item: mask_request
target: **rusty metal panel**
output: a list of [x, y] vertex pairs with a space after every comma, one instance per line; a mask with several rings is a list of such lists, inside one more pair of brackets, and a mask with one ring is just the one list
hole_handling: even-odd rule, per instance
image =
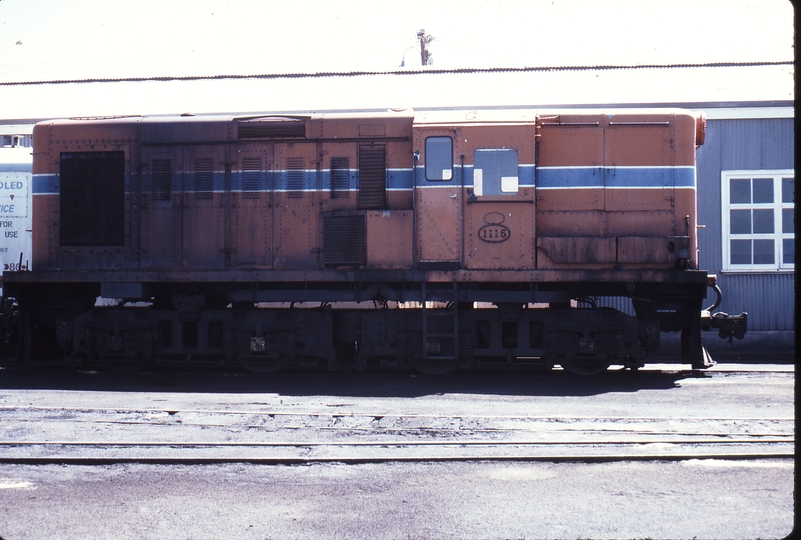
[[615, 237], [551, 237], [537, 236], [538, 257], [537, 264], [539, 269], [559, 268], [552, 263], [575, 265], [590, 265], [598, 263], [612, 264], [616, 262], [617, 252], [617, 243]]
[[182, 180], [183, 158], [181, 147], [154, 147], [142, 147], [140, 157], [141, 184], [142, 188], [141, 223], [141, 264], [142, 268], [174, 267], [180, 265], [182, 238]]
[[470, 211], [465, 217], [467, 222], [465, 236], [465, 267], [472, 269], [530, 269], [534, 267], [534, 211], [532, 204], [518, 203], [484, 203], [471, 205]]
[[221, 145], [185, 147], [184, 154], [183, 193], [183, 209], [182, 256], [183, 266], [189, 268], [222, 268], [225, 264], [225, 204], [230, 188], [226, 186], [227, 181], [225, 147]]
[[273, 174], [274, 182], [274, 236], [273, 267], [277, 269], [302, 269], [317, 268], [319, 263], [320, 243], [318, 224], [319, 215], [318, 194], [318, 182], [319, 178], [316, 168], [315, 145], [299, 143], [276, 143], [274, 147], [274, 158], [276, 169]]
[[603, 214], [603, 221], [602, 230], [607, 231], [609, 235], [626, 236], [656, 236], [683, 235], [687, 229], [682, 218], [679, 228], [677, 225], [675, 212], [666, 210], [656, 211], [637, 211], [632, 210], [624, 212], [609, 212]]
[[688, 258], [689, 237], [637, 236], [620, 236], [618, 240], [618, 255], [617, 259], [619, 263], [648, 263], [660, 265], [673, 265], [678, 258], [683, 254], [684, 258]]
[[558, 125], [544, 121], [540, 132], [537, 168], [537, 212], [602, 210], [604, 206], [603, 178], [604, 150], [604, 130], [599, 125], [599, 119], [595, 115], [573, 119], [565, 125]]
[[273, 159], [273, 145], [253, 143], [235, 146], [233, 154], [230, 221], [231, 219], [231, 238], [230, 243], [232, 267], [271, 268], [272, 264], [273, 238], [273, 195], [269, 180]]
[[413, 264], [413, 230], [414, 216], [411, 210], [366, 211], [367, 243], [367, 268], [393, 269], [410, 269]]
[[[611, 123], [605, 130], [605, 152], [604, 175], [605, 196], [604, 207], [606, 211], [647, 210], [672, 210], [674, 179], [675, 170], [673, 166], [672, 129], [669, 123], [631, 123]], [[692, 135], [694, 141], [694, 129]]]

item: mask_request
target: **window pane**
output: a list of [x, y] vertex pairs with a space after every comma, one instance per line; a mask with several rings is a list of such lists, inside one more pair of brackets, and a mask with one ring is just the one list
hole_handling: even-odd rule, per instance
[[794, 245], [795, 243], [793, 239], [783, 239], [783, 264], [794, 264]]
[[453, 145], [451, 137], [427, 137], [425, 144], [425, 169], [426, 179], [430, 180], [447, 181], [452, 180], [452, 147]]
[[730, 203], [751, 203], [751, 183], [750, 179], [732, 179], [730, 182]]
[[516, 149], [477, 149], [474, 153], [474, 195], [479, 196], [492, 196], [516, 194], [518, 190], [518, 153]]
[[774, 182], [772, 178], [766, 179], [753, 179], [753, 203], [773, 203], [774, 201], [773, 190]]
[[751, 264], [751, 240], [732, 240], [730, 245], [731, 259], [731, 264]]
[[787, 239], [782, 240], [782, 248], [783, 252], [782, 261], [785, 264], [795, 264], [795, 240]]
[[763, 210], [753, 210], [753, 232], [759, 234], [774, 233], [774, 211], [770, 209]]
[[794, 209], [786, 209], [782, 209], [782, 233], [794, 233]]
[[773, 264], [775, 260], [774, 246], [775, 244], [773, 240], [754, 240], [754, 264]]
[[782, 202], [789, 203], [794, 201], [794, 178], [782, 178]]
[[731, 210], [730, 212], [731, 234], [749, 234], [752, 232], [751, 227], [751, 210]]

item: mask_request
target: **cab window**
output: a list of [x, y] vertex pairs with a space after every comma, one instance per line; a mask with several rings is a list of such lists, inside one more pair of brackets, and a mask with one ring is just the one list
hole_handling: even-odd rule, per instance
[[516, 149], [477, 149], [474, 153], [473, 186], [474, 196], [495, 196], [514, 195], [518, 193], [518, 153]]
[[438, 136], [440, 137], [428, 137], [425, 141], [425, 171], [426, 179], [430, 181], [450, 181], [453, 177], [453, 142], [451, 137]]

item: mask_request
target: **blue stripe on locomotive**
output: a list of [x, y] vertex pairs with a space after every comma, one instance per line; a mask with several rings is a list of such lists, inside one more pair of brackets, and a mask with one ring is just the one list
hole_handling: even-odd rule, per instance
[[[627, 188], [632, 189], [665, 188], [696, 188], [696, 169], [690, 166], [674, 167], [537, 167], [535, 180], [535, 167], [522, 164], [519, 168], [519, 186], [543, 189]], [[412, 190], [414, 175], [419, 187], [447, 187], [461, 184], [458, 168], [454, 170], [454, 178], [449, 181], [430, 181], [425, 179], [423, 167], [416, 167], [413, 175], [412, 169], [387, 169], [387, 190]], [[36, 195], [45, 194], [58, 194], [60, 190], [59, 174], [35, 174], [32, 179], [32, 193]], [[262, 173], [260, 191], [284, 192], [288, 190], [288, 179], [286, 171], [269, 171]], [[303, 175], [302, 191], [317, 191], [318, 172], [314, 170], [306, 170]], [[243, 191], [243, 172], [235, 171], [231, 176], [231, 190], [235, 192]], [[195, 174], [182, 174], [183, 190], [190, 193], [195, 191]], [[213, 174], [213, 191], [219, 193], [224, 191], [224, 173], [220, 171]], [[350, 169], [348, 176], [348, 191], [358, 191], [358, 170]], [[330, 191], [332, 187], [330, 170], [323, 170], [321, 174], [321, 190]], [[464, 168], [465, 179], [464, 186], [473, 187], [473, 167], [467, 164]], [[152, 175], [144, 174], [142, 180], [144, 193], [152, 192]], [[175, 184], [182, 179], [176, 175], [173, 179], [173, 191], [177, 191]], [[126, 193], [130, 192], [130, 177], [126, 175]]]
[[696, 188], [696, 168], [691, 166], [677, 167], [543, 167], [538, 169], [537, 187], [541, 189], [592, 188], [634, 188], [638, 189], [659, 188]]

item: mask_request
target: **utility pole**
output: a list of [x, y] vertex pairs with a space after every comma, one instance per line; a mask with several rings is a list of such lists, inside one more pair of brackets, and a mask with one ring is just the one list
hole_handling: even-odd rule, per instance
[[428, 50], [428, 44], [435, 38], [432, 36], [426, 35], [425, 31], [426, 30], [422, 29], [418, 31], [417, 36], [420, 43], [421, 56], [421, 60], [422, 66], [430, 65], [432, 62], [432, 56]]

